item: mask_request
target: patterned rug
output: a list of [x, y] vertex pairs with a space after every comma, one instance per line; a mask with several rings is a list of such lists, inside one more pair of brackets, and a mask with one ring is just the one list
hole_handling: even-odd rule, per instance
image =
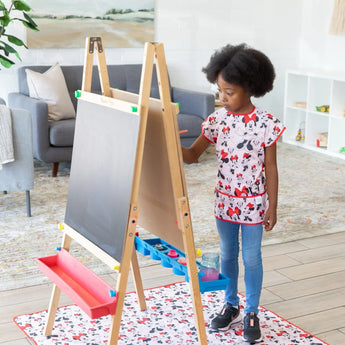
[[[147, 310], [140, 312], [136, 293], [130, 293], [126, 295], [123, 311], [118, 344], [156, 344], [198, 344], [197, 332], [189, 287], [188, 283], [178, 283], [172, 285], [151, 289], [145, 291]], [[108, 343], [110, 320], [110, 315], [92, 320], [75, 305], [58, 308], [52, 335], [48, 340], [44, 333], [44, 329], [47, 311], [18, 316], [14, 318], [15, 323], [35, 344], [44, 345], [67, 345], [86, 344], [95, 345]], [[264, 308], [260, 307], [259, 317], [263, 340], [257, 344], [268, 345], [289, 345], [293, 344], [316, 345], [328, 345], [322, 341]], [[208, 344], [250, 344], [242, 340], [243, 330], [243, 322], [235, 323], [227, 332], [212, 332], [209, 327], [210, 321], [223, 303], [223, 291], [209, 292], [202, 295], [202, 301], [208, 340]], [[245, 303], [245, 299], [241, 297], [241, 308]]]
[[[61, 164], [57, 178], [51, 178], [51, 166], [35, 161], [35, 189], [31, 192], [32, 218], [26, 217], [25, 192], [11, 192], [0, 195], [0, 291], [35, 285], [47, 282], [47, 278], [38, 270], [35, 258], [55, 254], [55, 248], [60, 245], [62, 234], [57, 225], [64, 221], [69, 179], [69, 164]], [[263, 245], [292, 241], [345, 230], [345, 161], [337, 159], [289, 145], [278, 143], [278, 159], [280, 180], [278, 216], [278, 222], [272, 233], [264, 233]], [[211, 147], [200, 159], [200, 164], [184, 165], [196, 248], [200, 248], [202, 252], [218, 250], [219, 242], [213, 214], [213, 194], [216, 172], [216, 161]], [[73, 242], [72, 253], [98, 274], [110, 272], [106, 266]], [[149, 258], [139, 256], [140, 266], [153, 264]], [[141, 229], [140, 236], [144, 238], [151, 235]]]

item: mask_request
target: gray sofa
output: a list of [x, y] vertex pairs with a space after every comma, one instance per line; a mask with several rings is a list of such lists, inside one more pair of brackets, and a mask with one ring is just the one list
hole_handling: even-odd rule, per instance
[[[30, 190], [34, 189], [34, 171], [33, 156], [32, 139], [31, 116], [28, 111], [21, 109], [11, 109], [14, 157], [15, 161], [4, 164], [0, 172], [0, 190], [7, 194], [8, 191], [26, 191], [26, 202], [27, 216], [30, 217], [31, 215]], [[0, 98], [0, 104], [5, 104], [4, 100]], [[4, 211], [0, 209], [0, 213]]]
[[[48, 163], [53, 163], [53, 167], [52, 176], [56, 176], [59, 162], [71, 161], [74, 133], [75, 119], [69, 119], [52, 122], [48, 122], [48, 111], [47, 104], [40, 100], [29, 97], [29, 92], [27, 82], [25, 69], [27, 68], [42, 73], [46, 71], [51, 66], [23, 66], [18, 69], [18, 74], [19, 92], [10, 93], [8, 96], [8, 102], [10, 107], [27, 109], [32, 115], [33, 127], [33, 133], [34, 157], [41, 161]], [[188, 146], [199, 136], [201, 129], [201, 123], [208, 115], [214, 111], [214, 98], [213, 94], [192, 91], [175, 87], [171, 87], [171, 95], [172, 101], [180, 103], [180, 112], [177, 117], [180, 130], [186, 130], [189, 132], [180, 134], [182, 146]], [[131, 65], [108, 65], [108, 70], [110, 85], [113, 88], [117, 88], [134, 93], [139, 92], [142, 65], [138, 64]], [[77, 65], [75, 66], [61, 66], [72, 101], [75, 107], [77, 106], [77, 100], [74, 95], [75, 91], [81, 89], [83, 72], [83, 65]], [[92, 93], [101, 93], [101, 88], [99, 80], [97, 66], [93, 66], [92, 83]], [[151, 97], [159, 98], [159, 93], [156, 72], [154, 68], [151, 92]]]

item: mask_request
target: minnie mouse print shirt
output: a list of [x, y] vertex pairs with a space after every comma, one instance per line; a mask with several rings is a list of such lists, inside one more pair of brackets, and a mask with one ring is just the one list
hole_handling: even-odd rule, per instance
[[215, 217], [222, 220], [243, 224], [259, 224], [263, 222], [265, 212], [268, 206], [268, 202], [264, 168], [264, 149], [274, 144], [283, 132], [285, 128], [281, 122], [267, 112], [254, 107], [251, 113], [245, 114], [235, 114], [227, 111], [223, 108], [212, 113], [202, 124], [202, 133], [205, 138], [216, 146], [216, 153], [218, 161], [218, 170], [215, 191]]

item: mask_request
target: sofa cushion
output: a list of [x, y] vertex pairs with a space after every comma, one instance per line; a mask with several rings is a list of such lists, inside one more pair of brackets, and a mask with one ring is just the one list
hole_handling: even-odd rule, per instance
[[36, 72], [30, 69], [26, 69], [28, 87], [30, 97], [40, 99], [46, 102], [48, 106], [48, 114], [49, 120], [54, 121], [75, 117], [75, 111], [67, 87], [63, 73], [59, 64], [58, 63], [43, 73]]
[[204, 120], [200, 117], [196, 115], [178, 113], [180, 114], [177, 115], [178, 125], [180, 131], [187, 130], [187, 132], [185, 133], [181, 133], [180, 136], [182, 138], [187, 138], [191, 137], [195, 138], [199, 136], [201, 132], [201, 127], [202, 123]]
[[75, 125], [75, 119], [67, 119], [65, 120], [55, 121], [50, 123], [50, 127], [49, 136], [51, 145], [56, 146], [62, 147], [65, 146], [72, 146], [73, 144]]
[[[130, 65], [125, 65], [123, 66], [123, 70], [125, 74], [126, 80], [126, 88], [125, 90], [129, 92], [138, 94], [139, 92], [141, 80], [142, 66], [143, 65], [135, 64], [128, 64]], [[160, 97], [159, 93], [159, 89], [156, 69], [154, 65], [154, 67], [152, 73], [152, 77], [150, 97], [156, 98]], [[170, 84], [169, 82], [169, 86], [170, 88]]]

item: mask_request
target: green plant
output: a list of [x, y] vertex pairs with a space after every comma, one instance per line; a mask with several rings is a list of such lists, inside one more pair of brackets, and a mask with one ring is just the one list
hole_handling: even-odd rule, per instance
[[[0, 64], [6, 68], [9, 68], [16, 63], [9, 58], [10, 54], [13, 54], [21, 61], [20, 55], [14, 47], [19, 46], [23, 46], [27, 49], [28, 48], [22, 40], [12, 35], [7, 34], [6, 30], [11, 22], [16, 21], [20, 21], [26, 27], [34, 31], [38, 31], [37, 25], [26, 12], [31, 11], [31, 7], [21, 0], [11, 1], [10, 2], [7, 8], [2, 0], [0, 0], [0, 14], [2, 11], [2, 16], [0, 16]], [[2, 39], [6, 37], [7, 43]]]

